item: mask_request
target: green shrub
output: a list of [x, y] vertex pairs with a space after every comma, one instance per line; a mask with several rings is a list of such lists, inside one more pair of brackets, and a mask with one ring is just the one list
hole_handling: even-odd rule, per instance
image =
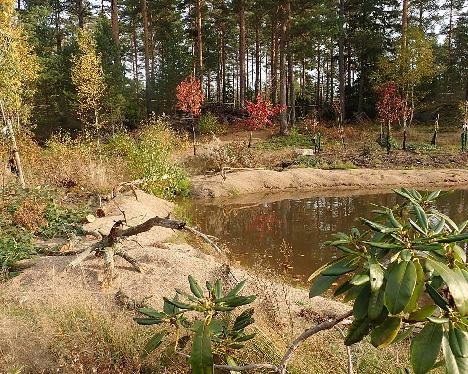
[[138, 324], [146, 326], [151, 325], [161, 325], [168, 328], [156, 333], [147, 343], [141, 355], [145, 357], [151, 353], [161, 345], [172, 329], [175, 336], [175, 350], [183, 348], [187, 342], [182, 342], [181, 336], [192, 341], [189, 359], [193, 374], [212, 373], [215, 361], [223, 361], [228, 364], [235, 364], [233, 356], [238, 350], [244, 348], [246, 343], [255, 337], [256, 333], [247, 333], [246, 328], [253, 324], [253, 307], [236, 314], [238, 308], [250, 304], [257, 298], [253, 296], [239, 296], [245, 285], [245, 281], [240, 282], [228, 292], [224, 293], [222, 284], [219, 279], [213, 284], [206, 282], [206, 292], [193, 277], [189, 276], [191, 294], [176, 289], [176, 296], [171, 299], [164, 297], [163, 311], [159, 311], [148, 307], [138, 309], [142, 316], [134, 319]]
[[7, 191], [0, 215], [0, 269], [2, 273], [10, 273], [15, 267], [15, 262], [28, 258], [40, 252], [41, 248], [35, 244], [35, 239], [48, 239], [67, 236], [73, 233], [77, 234], [81, 232], [80, 225], [88, 210], [84, 208], [64, 207], [57, 202], [58, 196], [54, 190], [42, 189], [40, 190], [18, 191]]
[[467, 221], [457, 224], [434, 207], [441, 190], [422, 195], [418, 191], [403, 189], [394, 191], [404, 199], [394, 207], [377, 207], [374, 220], [360, 218], [365, 227], [364, 231], [354, 227], [349, 234], [337, 233], [332, 241], [326, 242], [327, 246], [337, 249], [342, 254], [337, 259], [323, 266], [311, 275], [314, 282], [310, 289], [310, 297], [315, 297], [334, 285], [339, 284], [334, 291], [334, 296], [343, 295], [346, 301], [353, 300], [353, 322], [348, 330], [345, 340], [346, 345], [357, 343], [369, 335], [371, 343], [376, 347], [383, 348], [407, 338], [411, 340], [411, 363], [415, 373], [427, 373], [434, 367], [442, 350], [448, 374], [466, 372], [467, 364], [466, 348], [468, 344], [468, 273], [465, 244], [468, 240]]
[[286, 148], [314, 148], [314, 144], [312, 135], [303, 134], [299, 132], [296, 128], [293, 128], [287, 136], [275, 136], [260, 144], [260, 147], [266, 149], [273, 149], [271, 150]]
[[209, 112], [199, 117], [198, 124], [198, 132], [201, 134], [217, 134], [224, 133], [226, 130], [225, 126], [220, 122], [217, 116]]
[[133, 179], [142, 179], [145, 181], [142, 187], [145, 191], [164, 198], [172, 199], [178, 196], [188, 196], [190, 193], [190, 182], [186, 173], [176, 162], [172, 157], [175, 150], [183, 146], [183, 142], [169, 127], [164, 117], [156, 118], [153, 117], [146, 122], [138, 133], [135, 138], [125, 133], [119, 134], [110, 139], [107, 145], [107, 152], [121, 157], [126, 162], [129, 173]]

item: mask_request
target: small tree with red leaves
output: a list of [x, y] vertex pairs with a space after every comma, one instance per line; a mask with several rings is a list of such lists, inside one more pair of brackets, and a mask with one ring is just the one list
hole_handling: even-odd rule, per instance
[[256, 102], [252, 102], [247, 100], [245, 102], [246, 109], [250, 116], [241, 124], [246, 128], [250, 130], [255, 130], [262, 129], [268, 126], [273, 126], [273, 121], [272, 123], [271, 118], [277, 115], [287, 109], [287, 106], [283, 105], [278, 105], [274, 106], [270, 100], [264, 100], [260, 94], [256, 97]]
[[398, 93], [396, 84], [394, 82], [390, 82], [383, 87], [380, 92], [380, 98], [377, 104], [377, 108], [378, 114], [382, 121], [387, 123], [386, 145], [387, 149], [387, 153], [390, 153], [392, 147], [391, 138], [391, 126], [402, 118], [404, 122], [408, 115], [408, 106], [403, 98]]
[[194, 117], [198, 117], [201, 113], [201, 107], [204, 100], [204, 95], [203, 95], [201, 82], [193, 76], [191, 75], [181, 82], [177, 87], [177, 92], [176, 94], [178, 102], [177, 104], [177, 108], [183, 111], [191, 114], [192, 118], [192, 122], [193, 144], [194, 155], [196, 155], [196, 150], [195, 127], [193, 119]]
[[190, 113], [194, 117], [198, 117], [201, 113], [201, 107], [204, 100], [204, 96], [202, 91], [201, 82], [193, 76], [189, 76], [184, 80], [177, 86], [177, 108], [185, 112]]

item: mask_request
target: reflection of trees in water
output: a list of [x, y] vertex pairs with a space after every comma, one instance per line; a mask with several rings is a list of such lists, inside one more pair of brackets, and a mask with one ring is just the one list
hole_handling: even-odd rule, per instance
[[[272, 267], [278, 267], [276, 259], [281, 257], [279, 253], [283, 240], [292, 250], [291, 260], [294, 267], [293, 273], [307, 275], [320, 265], [330, 260], [336, 254], [329, 249], [320, 247], [322, 243], [331, 238], [331, 234], [337, 231], [347, 232], [354, 226], [362, 226], [355, 220], [362, 216], [372, 216], [372, 211], [376, 208], [370, 204], [392, 206], [396, 204], [398, 199], [395, 194], [381, 194], [377, 195], [349, 196], [345, 197], [314, 197], [298, 200], [284, 200], [272, 203], [266, 203], [248, 207], [238, 206], [197, 206], [193, 211], [194, 220], [204, 232], [219, 237], [228, 244], [233, 254], [238, 254], [247, 265], [254, 263], [257, 254], [264, 254], [272, 257], [267, 259]], [[458, 191], [440, 199], [439, 209], [453, 218], [456, 222], [460, 222], [468, 218], [468, 203], [467, 199], [468, 191]]]

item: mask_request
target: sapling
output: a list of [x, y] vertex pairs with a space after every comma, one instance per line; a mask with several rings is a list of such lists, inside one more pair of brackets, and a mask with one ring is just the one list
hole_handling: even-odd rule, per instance
[[204, 100], [204, 95], [202, 89], [201, 82], [193, 76], [189, 76], [184, 80], [177, 86], [177, 94], [176, 94], [178, 102], [177, 104], [177, 108], [191, 115], [192, 128], [193, 142], [193, 148], [194, 156], [196, 156], [196, 135], [194, 118], [200, 116], [201, 112], [201, 107]]
[[461, 103], [460, 108], [461, 108], [463, 121], [461, 139], [461, 148], [462, 152], [464, 152], [468, 151], [468, 100], [466, 101]]
[[437, 114], [437, 117], [434, 126], [434, 132], [433, 137], [431, 141], [431, 145], [436, 146], [437, 144], [437, 138], [439, 127], [439, 122], [440, 114]]

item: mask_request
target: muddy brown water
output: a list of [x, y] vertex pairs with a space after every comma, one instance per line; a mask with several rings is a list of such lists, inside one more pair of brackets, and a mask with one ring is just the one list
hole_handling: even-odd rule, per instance
[[[353, 227], [361, 227], [358, 217], [372, 217], [373, 204], [392, 206], [402, 199], [392, 192], [387, 192], [361, 195], [353, 193], [343, 195], [342, 191], [338, 197], [330, 193], [319, 196], [299, 196], [261, 197], [257, 202], [239, 203], [213, 200], [209, 202], [196, 201], [187, 206], [193, 221], [203, 232], [217, 237], [230, 251], [230, 257], [244, 266], [250, 267], [269, 268], [277, 272], [286, 272], [288, 276], [303, 282], [315, 270], [325, 263], [336, 257], [338, 253], [332, 249], [323, 247], [321, 243], [332, 238], [332, 234], [338, 231], [347, 232]], [[468, 190], [456, 190], [439, 199], [438, 208], [459, 223], [468, 219]]]

